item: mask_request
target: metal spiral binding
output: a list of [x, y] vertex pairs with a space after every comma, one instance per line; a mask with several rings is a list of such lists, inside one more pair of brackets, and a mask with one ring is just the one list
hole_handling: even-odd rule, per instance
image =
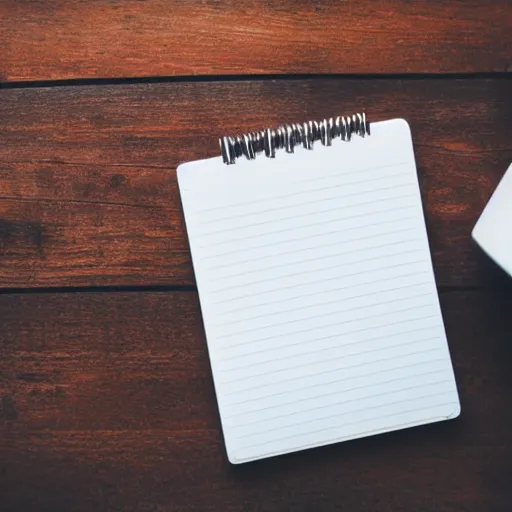
[[370, 134], [370, 126], [365, 113], [358, 113], [349, 117], [341, 116], [320, 121], [310, 121], [299, 124], [291, 124], [283, 125], [275, 129], [267, 129], [235, 136], [229, 136], [219, 139], [222, 158], [225, 164], [234, 164], [237, 158], [244, 156], [250, 160], [255, 159], [258, 154], [264, 153], [266, 157], [274, 158], [276, 150], [283, 149], [289, 153], [294, 153], [294, 148], [301, 145], [305, 148], [311, 150], [315, 141], [319, 141], [326, 146], [330, 146], [333, 139], [339, 138], [344, 141], [350, 141], [352, 136], [356, 134], [363, 137]]

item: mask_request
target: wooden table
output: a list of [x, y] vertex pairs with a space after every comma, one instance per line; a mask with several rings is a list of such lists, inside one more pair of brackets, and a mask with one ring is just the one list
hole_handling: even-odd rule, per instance
[[[386, 0], [269, 2], [263, 6], [251, 0], [205, 1], [69, 0], [0, 1], [0, 387], [0, 511], [143, 511], [192, 510], [456, 512], [512, 511], [512, 282], [471, 243], [470, 230], [512, 158], [512, 49], [512, 6], [510, 0], [427, 1]], [[462, 403], [462, 415], [456, 420], [235, 467], [226, 462], [197, 296], [177, 190], [175, 168], [179, 162], [218, 155], [217, 136], [276, 124], [365, 110], [372, 121], [401, 116], [409, 120], [414, 136], [420, 181], [439, 292]]]

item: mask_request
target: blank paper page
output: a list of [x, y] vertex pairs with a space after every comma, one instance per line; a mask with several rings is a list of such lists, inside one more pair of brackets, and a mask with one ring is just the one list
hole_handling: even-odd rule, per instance
[[329, 148], [316, 143], [313, 152], [298, 147], [292, 155], [280, 150], [274, 159], [240, 160], [228, 167], [218, 158], [188, 163], [178, 167], [178, 178], [228, 458], [237, 463], [456, 417], [460, 407], [434, 279], [409, 126], [403, 119], [373, 123], [370, 137], [354, 137], [350, 143], [335, 139]]

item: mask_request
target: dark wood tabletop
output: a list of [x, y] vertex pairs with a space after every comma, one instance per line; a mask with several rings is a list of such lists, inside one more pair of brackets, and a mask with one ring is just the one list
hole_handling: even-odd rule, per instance
[[[512, 505], [512, 280], [493, 264], [470, 239], [472, 227], [512, 159], [512, 9], [510, 0], [431, 1], [427, 0], [292, 1], [210, 0], [69, 0], [1, 0], [0, 11], [0, 512], [142, 511], [269, 511], [510, 512]], [[230, 465], [225, 455], [195, 283], [174, 171], [180, 162], [218, 155], [217, 139], [221, 135], [363, 110], [372, 121], [404, 116], [410, 123], [437, 283], [462, 406], [461, 416], [456, 420], [335, 445], [238, 466]]]

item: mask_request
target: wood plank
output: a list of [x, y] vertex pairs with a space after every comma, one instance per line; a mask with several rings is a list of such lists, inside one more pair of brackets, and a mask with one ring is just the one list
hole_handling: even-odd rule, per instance
[[230, 0], [223, 2], [184, 0], [141, 2], [137, 0], [102, 0], [93, 2], [48, 0], [26, 2], [4, 0], [0, 8], [0, 38], [3, 42], [0, 78], [5, 81], [48, 80], [79, 78], [195, 75], [309, 73], [390, 73], [489, 72], [510, 70], [512, 41], [512, 9], [508, 0], [479, 0], [431, 2], [427, 0], [336, 2], [328, 0], [306, 0], [299, 2], [255, 2], [251, 0]]
[[112, 285], [189, 285], [194, 284], [174, 171], [178, 162], [218, 155], [217, 136], [286, 122], [366, 110], [372, 120], [400, 117], [408, 118], [414, 135], [422, 192], [439, 286], [471, 286], [502, 282], [503, 278], [472, 243], [469, 233], [512, 157], [512, 126], [509, 120], [511, 79], [477, 80], [394, 80], [313, 79], [295, 80], [41, 88], [0, 91], [0, 117], [4, 122], [3, 144], [0, 148], [0, 287], [18, 287]]
[[510, 343], [512, 292], [502, 291], [454, 291], [441, 293], [441, 303], [462, 404], [462, 415], [455, 421], [345, 443], [232, 468], [225, 458], [196, 294], [192, 292], [170, 293], [41, 293], [0, 295], [1, 336], [0, 357], [0, 489], [2, 511], [171, 510], [348, 510], [356, 512], [375, 508], [397, 512], [444, 510], [475, 512], [485, 510], [508, 512], [512, 496], [508, 478], [512, 471], [511, 347]]

